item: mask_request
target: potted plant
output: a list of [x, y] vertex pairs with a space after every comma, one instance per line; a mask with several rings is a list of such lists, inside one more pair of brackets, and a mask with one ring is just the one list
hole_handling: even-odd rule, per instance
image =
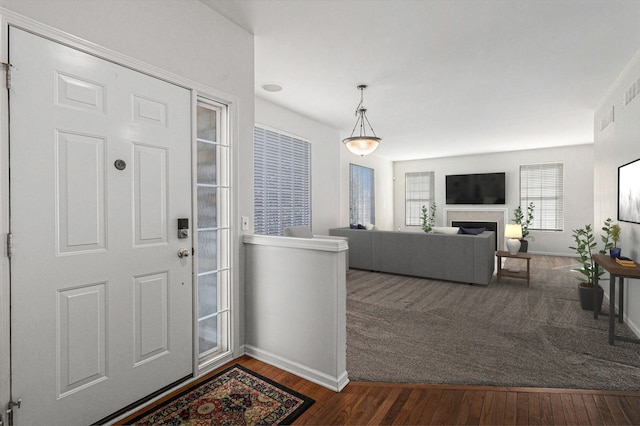
[[[582, 274], [577, 278], [579, 281], [578, 289], [579, 291], [579, 299], [583, 310], [588, 310], [593, 311], [596, 305], [600, 311], [603, 298], [603, 289], [599, 286], [596, 288], [594, 284], [595, 272], [596, 268], [593, 258], [593, 254], [605, 254], [607, 249], [611, 248], [613, 244], [609, 241], [611, 237], [611, 220], [609, 217], [605, 222], [603, 229], [606, 234], [600, 237], [605, 246], [601, 250], [597, 251], [597, 241], [590, 223], [581, 228], [573, 230], [573, 237], [575, 242], [575, 246], [568, 247], [575, 250], [578, 255], [577, 261], [581, 266], [572, 270]], [[598, 269], [598, 279], [604, 273], [604, 269]], [[593, 292], [597, 292], [595, 305]]]
[[534, 217], [533, 214], [535, 206], [533, 202], [530, 202], [527, 208], [526, 218], [521, 206], [518, 206], [514, 211], [514, 223], [521, 225], [522, 231], [522, 238], [520, 241], [521, 243], [520, 252], [528, 252], [528, 240], [525, 239], [529, 234], [528, 229], [532, 222]]
[[422, 207], [422, 217], [421, 215], [422, 223], [422, 229], [427, 233], [431, 232], [433, 227], [435, 223], [436, 209], [436, 203], [434, 202], [428, 210], [424, 204]]
[[613, 247], [609, 250], [611, 258], [619, 258], [621, 254], [621, 249], [617, 247], [617, 242], [619, 241], [620, 237], [620, 232], [621, 230], [619, 224], [613, 224], [611, 227], [610, 231], [611, 239], [613, 242]]

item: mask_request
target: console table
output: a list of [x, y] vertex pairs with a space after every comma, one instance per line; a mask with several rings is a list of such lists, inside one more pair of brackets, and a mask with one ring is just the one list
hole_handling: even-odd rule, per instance
[[[600, 312], [596, 302], [596, 294], [594, 291], [594, 319], [598, 319], [598, 315], [609, 315], [609, 329], [608, 340], [610, 345], [614, 345], [614, 341], [618, 340], [636, 343], [640, 343], [640, 339], [634, 339], [615, 335], [615, 317], [617, 316], [620, 323], [623, 323], [624, 301], [624, 278], [640, 278], [640, 268], [637, 264], [635, 267], [627, 267], [619, 265], [615, 260], [608, 255], [598, 255], [591, 256], [595, 263], [594, 286], [598, 288], [598, 279], [600, 266], [610, 274], [609, 299], [609, 314]], [[620, 285], [618, 306], [619, 304], [618, 315], [615, 311], [615, 297], [616, 277]]]
[[[506, 251], [496, 251], [497, 263], [497, 282], [499, 283], [501, 277], [508, 277], [515, 278], [526, 279], [527, 283], [527, 287], [529, 287], [530, 277], [530, 261], [532, 257], [529, 253], [523, 253], [519, 252], [515, 254], [511, 254]], [[514, 271], [504, 270], [502, 267], [502, 257], [521, 259], [526, 260], [526, 271]]]

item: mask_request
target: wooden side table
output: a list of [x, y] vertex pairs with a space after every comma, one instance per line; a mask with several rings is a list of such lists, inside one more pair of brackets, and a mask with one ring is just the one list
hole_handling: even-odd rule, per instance
[[[609, 315], [609, 320], [608, 341], [610, 345], [614, 345], [615, 340], [619, 340], [634, 343], [640, 344], [640, 339], [629, 338], [615, 334], [615, 318], [618, 317], [619, 323], [623, 323], [624, 311], [624, 278], [629, 278], [640, 279], [640, 266], [630, 267], [625, 267], [620, 265], [608, 255], [602, 255], [596, 254], [591, 257], [595, 261], [594, 282], [594, 286], [598, 288], [599, 267], [610, 273], [609, 294], [609, 313], [605, 313], [599, 312], [599, 307], [594, 303], [594, 319], [598, 319], [598, 315]], [[616, 314], [615, 304], [616, 286], [616, 281], [618, 281], [619, 289], [618, 313]], [[595, 302], [595, 292], [594, 294], [594, 300]]]
[[[513, 278], [526, 279], [527, 283], [527, 287], [529, 287], [530, 279], [530, 261], [533, 255], [526, 253], [517, 253], [513, 255], [506, 251], [496, 251], [497, 263], [497, 282], [500, 282], [501, 277], [509, 277]], [[506, 270], [502, 268], [502, 258], [513, 258], [526, 260], [526, 271], [512, 271]]]

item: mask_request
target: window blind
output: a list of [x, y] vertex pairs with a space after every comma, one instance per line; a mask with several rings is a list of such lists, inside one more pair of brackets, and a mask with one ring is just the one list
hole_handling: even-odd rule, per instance
[[282, 133], [256, 126], [254, 130], [254, 230], [255, 234], [268, 235], [283, 235], [284, 228], [292, 226], [311, 226], [311, 157], [310, 143]]
[[533, 215], [534, 219], [529, 229], [537, 230], [556, 231], [562, 231], [564, 226], [563, 168], [563, 163], [551, 163], [547, 164], [520, 165], [520, 205], [524, 213], [530, 202], [533, 202], [535, 206]]
[[375, 191], [374, 170], [366, 167], [354, 164], [350, 164], [350, 224], [354, 225], [359, 224], [363, 225], [368, 223], [375, 224]]
[[426, 206], [430, 210], [434, 200], [434, 172], [411, 172], [405, 174], [405, 225], [410, 226], [421, 226], [422, 206]]

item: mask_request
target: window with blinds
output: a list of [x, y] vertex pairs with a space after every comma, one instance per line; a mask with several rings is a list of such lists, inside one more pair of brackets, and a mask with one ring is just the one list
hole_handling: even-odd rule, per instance
[[525, 213], [527, 207], [531, 201], [535, 206], [533, 214], [534, 218], [532, 223], [529, 229], [533, 230], [556, 231], [562, 231], [564, 226], [563, 168], [563, 163], [551, 163], [547, 164], [520, 165], [520, 205]]
[[311, 226], [311, 150], [309, 142], [275, 131], [261, 127], [255, 126], [254, 131], [254, 230], [255, 234], [267, 235], [283, 235], [284, 228], [294, 226]]
[[350, 224], [355, 225], [359, 224], [364, 225], [368, 223], [375, 224], [375, 191], [374, 170], [366, 167], [354, 164], [350, 164], [350, 207]]
[[422, 206], [426, 206], [429, 211], [434, 201], [434, 172], [411, 172], [405, 174], [405, 225], [410, 226], [421, 226]]

